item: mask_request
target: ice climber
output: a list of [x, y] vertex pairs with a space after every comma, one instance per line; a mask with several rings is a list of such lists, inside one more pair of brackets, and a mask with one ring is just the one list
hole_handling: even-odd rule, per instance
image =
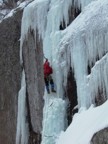
[[56, 92], [54, 89], [54, 84], [51, 74], [53, 73], [52, 66], [51, 68], [49, 61], [48, 63], [48, 59], [47, 58], [44, 64], [44, 78], [46, 89], [48, 94], [50, 94], [50, 90], [49, 86], [51, 85], [51, 90], [52, 92]]

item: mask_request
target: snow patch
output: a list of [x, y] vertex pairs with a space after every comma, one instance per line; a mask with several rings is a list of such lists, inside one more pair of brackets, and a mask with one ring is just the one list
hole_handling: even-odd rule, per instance
[[57, 144], [73, 144], [71, 143], [78, 144], [90, 144], [91, 139], [94, 133], [98, 132], [98, 131], [107, 127], [108, 127], [107, 108], [108, 110], [108, 101], [106, 101], [103, 105], [95, 108], [92, 106], [87, 110], [83, 111], [80, 113], [78, 113], [74, 115], [72, 123], [70, 125], [65, 132], [62, 132], [59, 138], [56, 143]]

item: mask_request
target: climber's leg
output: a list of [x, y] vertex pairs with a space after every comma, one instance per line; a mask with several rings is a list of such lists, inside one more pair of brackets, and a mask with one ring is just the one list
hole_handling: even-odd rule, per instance
[[56, 92], [54, 88], [54, 83], [52, 77], [50, 75], [50, 80], [51, 90], [52, 92]]
[[44, 78], [46, 88], [48, 95], [50, 93], [49, 86], [49, 80], [47, 76], [46, 78]]

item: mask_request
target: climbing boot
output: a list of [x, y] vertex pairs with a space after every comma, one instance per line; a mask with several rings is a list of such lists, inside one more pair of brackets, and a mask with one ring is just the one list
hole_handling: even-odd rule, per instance
[[50, 94], [50, 90], [48, 89], [47, 88], [47, 93]]
[[57, 92], [53, 89], [55, 88], [52, 88], [51, 91], [55, 93]]
[[46, 86], [47, 93], [50, 94], [49, 86]]

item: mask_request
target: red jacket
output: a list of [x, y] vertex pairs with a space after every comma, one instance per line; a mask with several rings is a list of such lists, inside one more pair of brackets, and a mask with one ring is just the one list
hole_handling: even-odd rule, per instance
[[51, 67], [50, 66], [48, 61], [47, 60], [44, 64], [44, 77], [45, 77], [53, 73], [53, 71]]

